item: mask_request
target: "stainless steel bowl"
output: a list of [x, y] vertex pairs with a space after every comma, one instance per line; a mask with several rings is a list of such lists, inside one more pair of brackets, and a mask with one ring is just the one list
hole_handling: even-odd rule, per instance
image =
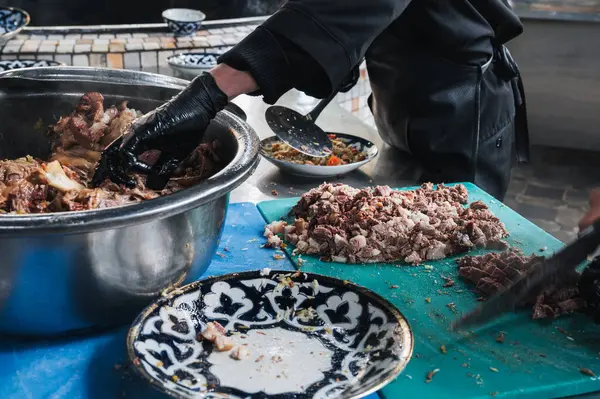
[[[90, 211], [36, 215], [0, 215], [0, 332], [31, 335], [51, 335], [130, 322], [133, 317], [165, 288], [194, 281], [204, 274], [215, 252], [222, 233], [228, 202], [228, 193], [250, 176], [258, 164], [259, 139], [251, 127], [231, 112], [225, 111], [219, 113], [207, 131], [206, 140], [218, 138], [223, 144], [228, 165], [213, 177], [190, 188], [171, 195], [133, 205]], [[147, 73], [88, 68], [59, 67], [26, 69], [0, 74], [0, 159], [29, 155], [46, 157], [50, 146], [44, 134], [45, 126], [70, 111], [84, 92], [101, 91], [109, 104], [128, 98], [131, 107], [145, 111], [152, 109], [170, 98], [186, 85], [187, 81]]]

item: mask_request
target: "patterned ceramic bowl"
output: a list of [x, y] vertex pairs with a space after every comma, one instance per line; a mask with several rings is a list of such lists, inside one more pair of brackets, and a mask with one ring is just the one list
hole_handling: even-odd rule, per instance
[[19, 33], [22, 29], [30, 23], [30, 15], [25, 11], [21, 9], [12, 7], [0, 7], [0, 42], [8, 39]]
[[167, 62], [171, 68], [175, 69], [188, 74], [198, 75], [203, 72], [208, 71], [217, 65], [217, 60], [220, 54], [216, 53], [204, 53], [192, 52], [190, 53], [179, 53], [168, 57]]
[[174, 8], [163, 11], [162, 16], [164, 20], [173, 33], [177, 36], [186, 36], [193, 35], [198, 30], [205, 19], [206, 15], [200, 11], [191, 9], [178, 8]]
[[4, 60], [0, 61], [0, 72], [18, 69], [37, 67], [45, 67], [64, 66], [65, 64], [57, 61], [49, 60], [37, 60], [12, 59], [8, 60]]
[[[348, 399], [360, 398], [378, 390], [391, 381], [402, 371], [410, 360], [413, 348], [413, 336], [407, 320], [391, 303], [369, 290], [346, 281], [310, 273], [265, 270], [237, 273], [201, 280], [168, 293], [144, 310], [131, 327], [127, 339], [127, 350], [136, 371], [155, 387], [176, 398], [243, 398]], [[208, 323], [217, 321], [233, 343], [230, 351], [217, 351], [211, 342], [198, 338]]]

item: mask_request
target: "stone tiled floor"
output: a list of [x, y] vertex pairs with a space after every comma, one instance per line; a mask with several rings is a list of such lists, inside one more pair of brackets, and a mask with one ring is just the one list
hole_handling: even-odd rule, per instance
[[562, 241], [567, 242], [573, 239], [577, 233], [577, 223], [587, 208], [588, 194], [593, 187], [600, 187], [600, 152], [561, 149], [546, 147], [533, 147], [532, 152], [532, 163], [528, 165], [520, 165], [515, 168], [505, 202], [510, 207]]

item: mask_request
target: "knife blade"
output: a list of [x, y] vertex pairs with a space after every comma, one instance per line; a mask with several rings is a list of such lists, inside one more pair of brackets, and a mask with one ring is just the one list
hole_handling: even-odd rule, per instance
[[559, 281], [563, 275], [573, 270], [589, 256], [597, 250], [600, 245], [600, 222], [599, 220], [581, 233], [578, 238], [550, 257], [536, 263], [520, 278], [504, 290], [489, 299], [481, 305], [452, 323], [452, 330], [464, 329], [465, 327], [482, 324], [492, 320], [506, 312], [511, 311], [525, 298], [545, 286]]

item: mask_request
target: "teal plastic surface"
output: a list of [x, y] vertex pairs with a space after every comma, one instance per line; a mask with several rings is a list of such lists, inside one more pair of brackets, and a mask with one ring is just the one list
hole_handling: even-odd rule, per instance
[[[431, 267], [396, 264], [351, 265], [322, 262], [315, 257], [303, 255], [302, 270], [333, 276], [351, 281], [373, 290], [394, 303], [409, 320], [415, 337], [414, 357], [403, 373], [380, 392], [380, 396], [390, 399], [411, 398], [506, 398], [533, 399], [562, 397], [600, 390], [598, 378], [582, 375], [580, 367], [589, 369], [600, 375], [600, 328], [583, 315], [573, 315], [549, 321], [539, 322], [531, 320], [529, 311], [525, 310], [503, 316], [491, 325], [464, 333], [451, 332], [449, 328], [451, 322], [459, 313], [469, 311], [480, 303], [475, 300], [479, 295], [472, 291], [473, 286], [459, 278], [456, 257], [425, 263]], [[483, 200], [505, 224], [510, 233], [509, 244], [528, 253], [548, 254], [562, 246], [560, 242], [474, 185], [466, 183], [470, 201]], [[298, 198], [262, 202], [257, 206], [268, 222], [285, 218]], [[442, 276], [453, 278], [455, 286], [444, 289]], [[430, 382], [425, 383], [427, 372], [439, 369]], [[500, 343], [496, 340], [501, 331], [504, 335], [504, 342]], [[297, 257], [291, 256], [292, 247], [286, 249], [297, 266]], [[472, 255], [483, 254], [484, 249], [468, 253]]]

